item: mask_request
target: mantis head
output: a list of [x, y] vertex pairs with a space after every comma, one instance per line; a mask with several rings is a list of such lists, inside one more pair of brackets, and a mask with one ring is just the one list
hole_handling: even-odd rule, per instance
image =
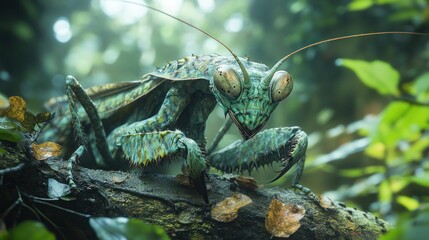
[[285, 71], [276, 71], [277, 66], [267, 72], [253, 71], [248, 72], [245, 68], [241, 68], [242, 64], [239, 64], [243, 74], [239, 75], [235, 69], [231, 66], [225, 65], [218, 66], [214, 72], [213, 78], [211, 82], [211, 88], [218, 102], [223, 109], [225, 113], [229, 115], [240, 131], [243, 138], [247, 140], [259, 132], [268, 120], [271, 114], [280, 102], [289, 96], [293, 87], [293, 83], [291, 75]]

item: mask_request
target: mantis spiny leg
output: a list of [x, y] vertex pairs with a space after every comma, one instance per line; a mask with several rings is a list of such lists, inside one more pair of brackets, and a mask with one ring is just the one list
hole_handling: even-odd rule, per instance
[[81, 104], [87, 115], [91, 123], [92, 128], [95, 136], [96, 145], [106, 164], [114, 164], [113, 159], [110, 154], [105, 131], [97, 110], [94, 104], [90, 98], [85, 92], [83, 88], [79, 82], [72, 76], [68, 76], [66, 79], [66, 90], [71, 113], [72, 117], [72, 121], [74, 125], [78, 140], [80, 145], [85, 145], [85, 135], [82, 128], [79, 117], [75, 101], [75, 97], [80, 104]]

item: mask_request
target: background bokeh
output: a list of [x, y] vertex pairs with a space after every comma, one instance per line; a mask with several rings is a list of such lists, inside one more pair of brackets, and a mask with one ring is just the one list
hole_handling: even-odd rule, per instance
[[[291, 96], [277, 108], [266, 127], [274, 127], [298, 125], [309, 134], [310, 144], [303, 184], [319, 193], [326, 193], [336, 200], [346, 201], [395, 222], [399, 213], [425, 208], [429, 182], [428, 165], [428, 126], [423, 124], [417, 131], [421, 134], [412, 139], [400, 138], [394, 142], [392, 149], [397, 152], [393, 160], [386, 155], [374, 153], [370, 129], [380, 123], [380, 115], [395, 98], [383, 95], [363, 84], [354, 72], [338, 65], [340, 58], [385, 61], [399, 72], [401, 95], [409, 95], [410, 86], [419, 78], [428, 81], [429, 37], [396, 35], [386, 35], [373, 37], [359, 38], [320, 45], [294, 55], [282, 68], [294, 75], [295, 89]], [[212, 39], [178, 21], [138, 6], [114, 1], [97, 1], [35, 0], [31, 1], [1, 1], [0, 6], [0, 93], [22, 96], [34, 112], [42, 111], [45, 100], [64, 93], [64, 77], [72, 74], [85, 86], [138, 79], [142, 75], [173, 60], [192, 54], [229, 53]], [[150, 1], [146, 3], [187, 21], [208, 32], [226, 44], [239, 56], [248, 56], [252, 60], [271, 66], [285, 55], [302, 46], [329, 38], [351, 34], [381, 31], [406, 31], [429, 32], [429, 3], [424, 0], [385, 0], [381, 1], [357, 0], [310, 1], [306, 0], [240, 1], [212, 0]], [[217, 108], [210, 118], [207, 132], [208, 140], [212, 139], [223, 119], [223, 113]], [[262, 183], [270, 180], [276, 174], [273, 169], [266, 169], [255, 175]], [[413, 160], [405, 159], [401, 152], [416, 143], [420, 145]], [[234, 128], [222, 142], [223, 146], [239, 138]], [[287, 187], [287, 179], [282, 179], [274, 184]], [[412, 118], [417, 119], [428, 112], [423, 110]], [[403, 177], [399, 183], [391, 180], [393, 176]], [[422, 83], [423, 95], [429, 92]], [[419, 181], [408, 180], [423, 175]], [[398, 165], [406, 168], [397, 170]]]

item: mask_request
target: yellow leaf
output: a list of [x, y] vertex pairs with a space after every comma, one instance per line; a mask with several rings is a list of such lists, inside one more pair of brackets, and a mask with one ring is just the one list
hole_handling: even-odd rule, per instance
[[232, 196], [227, 198], [226, 198], [222, 201], [218, 203], [212, 208], [211, 213], [212, 218], [217, 221], [224, 222], [230, 222], [237, 218], [239, 209], [253, 202], [252, 201], [248, 196], [247, 196], [243, 194], [237, 193]]
[[271, 203], [267, 212], [265, 223], [266, 228], [269, 233], [276, 237], [288, 237], [292, 234], [298, 230], [301, 225], [299, 221], [305, 214], [305, 210], [303, 206], [292, 204], [285, 204], [274, 198]]
[[61, 145], [58, 144], [53, 142], [45, 142], [41, 144], [37, 144], [33, 143], [32, 145], [32, 149], [34, 154], [34, 157], [38, 160], [44, 160], [50, 157], [60, 156], [62, 149]]
[[128, 175], [123, 175], [125, 174], [120, 175], [118, 174], [113, 176], [112, 175], [112, 180], [115, 184], [119, 184], [124, 182], [128, 177]]
[[7, 108], [3, 109], [1, 113], [2, 117], [3, 115], [9, 118], [14, 119], [20, 122], [23, 122], [25, 118], [26, 107], [26, 103], [21, 97], [17, 96], [13, 96], [9, 98], [9, 104], [10, 104]]
[[319, 202], [320, 206], [325, 209], [331, 209], [336, 208], [333, 202], [330, 198], [323, 195], [317, 195]]

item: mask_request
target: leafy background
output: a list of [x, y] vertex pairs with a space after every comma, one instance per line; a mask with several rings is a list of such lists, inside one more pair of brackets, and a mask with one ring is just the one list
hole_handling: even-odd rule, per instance
[[[295, 55], [282, 67], [294, 76], [295, 88], [291, 96], [277, 108], [266, 127], [273, 127], [298, 125], [309, 134], [310, 143], [303, 184], [316, 192], [325, 193], [333, 198], [372, 212], [400, 226], [390, 235], [410, 233], [411, 228], [429, 225], [427, 202], [429, 183], [428, 149], [429, 101], [429, 37], [394, 35], [376, 37], [358, 38], [321, 45]], [[22, 96], [34, 112], [40, 112], [46, 99], [64, 94], [64, 77], [71, 73], [85, 86], [135, 79], [170, 60], [174, 60], [191, 54], [228, 53], [215, 41], [175, 20], [136, 6], [109, 1], [96, 1], [36, 0], [32, 1], [2, 1], [0, 5], [2, 20], [0, 24], [0, 91], [5, 94]], [[212, 1], [208, 0], [184, 1], [146, 1], [151, 5], [192, 23], [220, 39], [238, 54], [271, 66], [283, 56], [298, 48], [317, 41], [342, 35], [379, 31], [406, 31], [429, 32], [429, 8], [426, 0], [386, 0], [310, 1], [306, 0], [288, 1]], [[211, 116], [206, 134], [211, 140], [224, 116], [218, 108]], [[275, 173], [272, 169], [266, 169], [255, 176], [262, 182], [270, 181]], [[225, 145], [239, 137], [236, 130], [232, 130], [221, 144]], [[289, 186], [285, 177], [274, 185]]]

